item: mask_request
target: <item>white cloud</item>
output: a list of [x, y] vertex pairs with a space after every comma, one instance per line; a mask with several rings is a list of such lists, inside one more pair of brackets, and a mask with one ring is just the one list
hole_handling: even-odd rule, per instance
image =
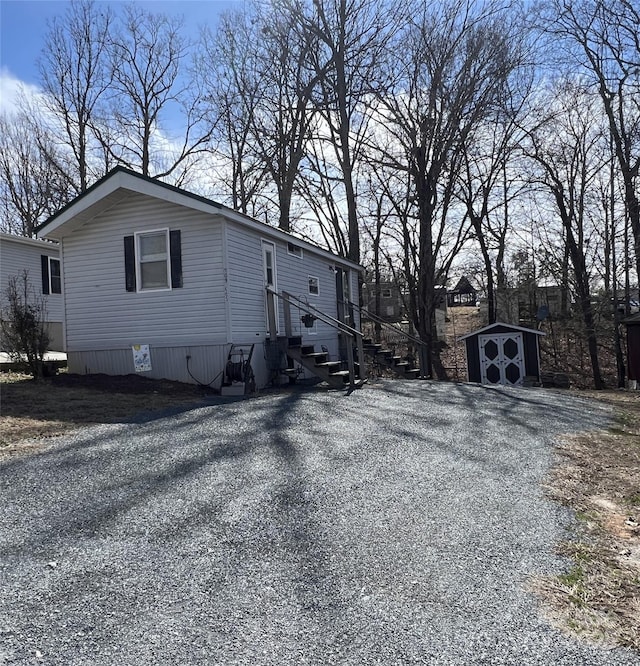
[[38, 86], [24, 82], [14, 76], [7, 67], [0, 67], [0, 112], [11, 114], [17, 111], [20, 99], [25, 98], [30, 102], [38, 103], [38, 100], [41, 96], [41, 90]]

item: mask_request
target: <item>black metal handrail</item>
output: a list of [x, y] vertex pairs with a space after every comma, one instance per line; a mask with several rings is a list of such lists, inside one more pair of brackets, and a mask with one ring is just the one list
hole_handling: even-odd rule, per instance
[[359, 313], [362, 321], [363, 315], [370, 320], [384, 328], [393, 331], [418, 346], [420, 350], [419, 357], [419, 365], [422, 378], [426, 376], [424, 370], [427, 366], [425, 357], [426, 351], [426, 345], [423, 340], [406, 332], [401, 328], [390, 323], [372, 313], [366, 308], [349, 301], [346, 303], [351, 307], [355, 308]]
[[[288, 338], [292, 336], [291, 316], [290, 309], [291, 305], [308, 313], [327, 324], [354, 341], [357, 348], [360, 377], [364, 378], [366, 371], [362, 332], [329, 315], [301, 299], [285, 291], [281, 293], [274, 290], [270, 287], [266, 287], [267, 294], [283, 301], [284, 307], [285, 333]], [[347, 361], [351, 388], [356, 386], [355, 367], [352, 343], [346, 345], [347, 351]], [[270, 323], [270, 336], [274, 339], [277, 323], [275, 319], [275, 310], [272, 306], [269, 313]]]
[[376, 315], [372, 313], [366, 308], [350, 302], [349, 305], [357, 309], [362, 316], [363, 313], [372, 321], [379, 324], [384, 327], [392, 330], [400, 334], [407, 339], [419, 345], [424, 345], [425, 343], [421, 339], [410, 334], [403, 330], [402, 328], [395, 326]]

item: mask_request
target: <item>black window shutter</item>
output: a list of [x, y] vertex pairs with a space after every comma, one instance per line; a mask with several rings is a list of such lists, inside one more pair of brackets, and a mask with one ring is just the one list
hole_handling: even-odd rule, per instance
[[134, 236], [126, 236], [124, 239], [124, 251], [125, 273], [125, 281], [126, 291], [131, 292], [136, 292], [135, 252], [135, 241]]
[[46, 255], [41, 255], [42, 281], [42, 294], [50, 294], [49, 283], [49, 257]]
[[180, 288], [183, 286], [182, 271], [181, 243], [181, 234], [180, 230], [170, 230], [170, 252], [171, 274], [171, 284], [172, 288]]

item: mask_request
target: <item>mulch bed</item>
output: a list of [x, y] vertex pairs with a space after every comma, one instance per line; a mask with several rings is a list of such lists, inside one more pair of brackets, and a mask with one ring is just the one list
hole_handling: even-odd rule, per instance
[[69, 388], [80, 388], [125, 394], [155, 394], [185, 397], [193, 396], [195, 398], [201, 397], [205, 393], [211, 393], [212, 389], [202, 387], [195, 385], [167, 380], [152, 379], [139, 375], [132, 374], [121, 376], [114, 376], [103, 374], [84, 375], [63, 373], [55, 376], [48, 380], [52, 385]]

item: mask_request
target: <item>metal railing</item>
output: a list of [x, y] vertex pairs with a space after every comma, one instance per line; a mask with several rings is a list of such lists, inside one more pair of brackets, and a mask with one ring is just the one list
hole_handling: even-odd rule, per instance
[[395, 346], [403, 344], [409, 348], [411, 342], [417, 349], [417, 354], [418, 366], [420, 370], [420, 378], [429, 377], [425, 370], [428, 366], [426, 356], [426, 344], [418, 337], [414, 336], [395, 325], [374, 314], [364, 307], [348, 301], [348, 305], [358, 311], [360, 316], [360, 327], [363, 328], [363, 320], [367, 320], [373, 322], [374, 326], [378, 326], [392, 335], [386, 335], [385, 343]]
[[270, 339], [275, 343], [277, 341], [276, 298], [281, 300], [283, 304], [283, 312], [285, 328], [285, 335], [289, 338], [293, 336], [291, 313], [292, 305], [337, 330], [339, 334], [346, 338], [347, 363], [349, 374], [349, 383], [352, 388], [357, 385], [356, 380], [354, 345], [357, 351], [357, 358], [359, 366], [359, 373], [361, 380], [365, 378], [366, 372], [362, 332], [329, 315], [301, 299], [285, 291], [278, 292], [266, 286], [267, 298], [267, 309]]

